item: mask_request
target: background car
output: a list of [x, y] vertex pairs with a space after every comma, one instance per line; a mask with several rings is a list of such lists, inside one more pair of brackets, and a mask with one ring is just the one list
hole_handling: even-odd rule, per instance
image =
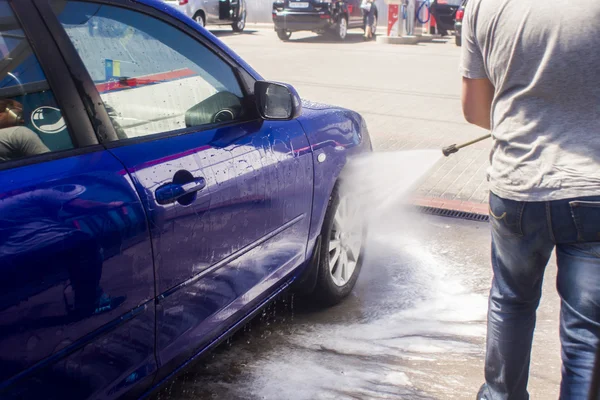
[[242, 32], [246, 25], [247, 13], [246, 0], [165, 0], [166, 3], [178, 9], [194, 20], [203, 27], [208, 24], [213, 25], [231, 25], [234, 32]]
[[430, 6], [430, 13], [434, 16], [438, 33], [444, 36], [448, 36], [449, 32], [454, 30], [455, 15], [463, 0], [433, 0]]
[[[360, 6], [361, 0], [338, 1], [324, 0], [276, 0], [273, 4], [273, 19], [276, 33], [281, 40], [286, 41], [290, 39], [292, 32], [301, 31], [312, 31], [319, 34], [332, 33], [337, 39], [342, 40], [346, 38], [348, 29], [360, 28], [365, 30], [366, 18]], [[372, 31], [376, 35], [378, 12], [375, 3], [373, 4], [375, 16]]]
[[457, 11], [455, 15], [455, 42], [457, 46], [461, 46], [462, 44], [462, 24], [464, 16], [464, 11], [467, 4], [468, 0], [464, 0], [463, 2]]
[[365, 120], [354, 111], [302, 101], [292, 86], [266, 81], [219, 40], [177, 10], [155, 0], [0, 0], [0, 41], [4, 49], [0, 83], [0, 383], [1, 399], [30, 399], [135, 398], [144, 395], [240, 327], [280, 293], [290, 287], [323, 306], [338, 303], [351, 292], [361, 268], [366, 229], [356, 199], [341, 190], [348, 162], [372, 150]]

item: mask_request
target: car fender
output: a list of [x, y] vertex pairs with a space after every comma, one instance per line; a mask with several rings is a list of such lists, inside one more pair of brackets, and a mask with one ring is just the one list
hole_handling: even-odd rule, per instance
[[314, 174], [313, 207], [307, 249], [307, 258], [311, 255], [318, 237], [320, 233], [331, 194], [349, 160], [359, 155], [372, 151], [372, 146], [365, 122], [361, 115], [351, 110], [310, 102], [303, 100], [303, 114], [298, 119], [307, 135], [313, 156]]
[[204, 13], [205, 22], [208, 22], [208, 16], [203, 4], [199, 1], [193, 1], [193, 4], [192, 2], [188, 3], [193, 5], [190, 8], [190, 14], [189, 14], [192, 18], [200, 12]]

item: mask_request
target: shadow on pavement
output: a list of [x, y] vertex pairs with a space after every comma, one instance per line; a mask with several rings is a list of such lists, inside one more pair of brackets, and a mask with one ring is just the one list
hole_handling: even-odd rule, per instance
[[236, 32], [233, 32], [231, 28], [225, 28], [223, 29], [209, 29], [210, 32], [214, 35], [218, 37], [239, 36], [247, 35], [251, 35], [256, 33], [259, 31], [255, 30], [244, 30], [244, 31], [240, 33]]
[[296, 39], [294, 39], [294, 34], [288, 42], [297, 43], [321, 43], [344, 44], [352, 44], [356, 43], [363, 42], [363, 34], [353, 33], [351, 34], [349, 33], [346, 38], [346, 39], [342, 41], [328, 34], [318, 35]]

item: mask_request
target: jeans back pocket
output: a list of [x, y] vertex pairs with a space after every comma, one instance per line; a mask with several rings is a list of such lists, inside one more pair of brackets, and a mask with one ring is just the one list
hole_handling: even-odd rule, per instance
[[573, 219], [577, 230], [578, 240], [580, 242], [600, 242], [600, 201], [581, 201], [578, 200], [569, 202]]
[[489, 207], [490, 221], [494, 230], [499, 234], [505, 236], [512, 236], [523, 237], [522, 220], [525, 204], [527, 203], [511, 200], [501, 198], [494, 194], [490, 193]]

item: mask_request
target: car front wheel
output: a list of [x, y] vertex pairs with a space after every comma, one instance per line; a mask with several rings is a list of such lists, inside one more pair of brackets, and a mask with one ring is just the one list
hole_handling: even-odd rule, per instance
[[193, 18], [200, 26], [205, 27], [206, 22], [205, 19], [205, 18], [202, 12], [197, 12]]
[[245, 29], [246, 21], [246, 11], [244, 10], [242, 14], [238, 20], [232, 24], [232, 28], [234, 32], [241, 32]]
[[341, 194], [337, 185], [332, 193], [322, 229], [322, 236], [317, 283], [314, 294], [321, 304], [327, 306], [336, 304], [348, 296], [355, 285], [361, 269], [364, 253], [364, 245], [366, 237], [365, 221], [360, 211], [360, 207], [351, 196]]
[[290, 32], [283, 30], [277, 30], [277, 34], [280, 40], [284, 41], [288, 41], [289, 40], [291, 36], [291, 32]]
[[341, 16], [338, 21], [338, 22], [335, 27], [335, 37], [339, 40], [345, 40], [345, 39], [347, 35], [348, 26], [347, 24], [347, 20], [345, 16]]

